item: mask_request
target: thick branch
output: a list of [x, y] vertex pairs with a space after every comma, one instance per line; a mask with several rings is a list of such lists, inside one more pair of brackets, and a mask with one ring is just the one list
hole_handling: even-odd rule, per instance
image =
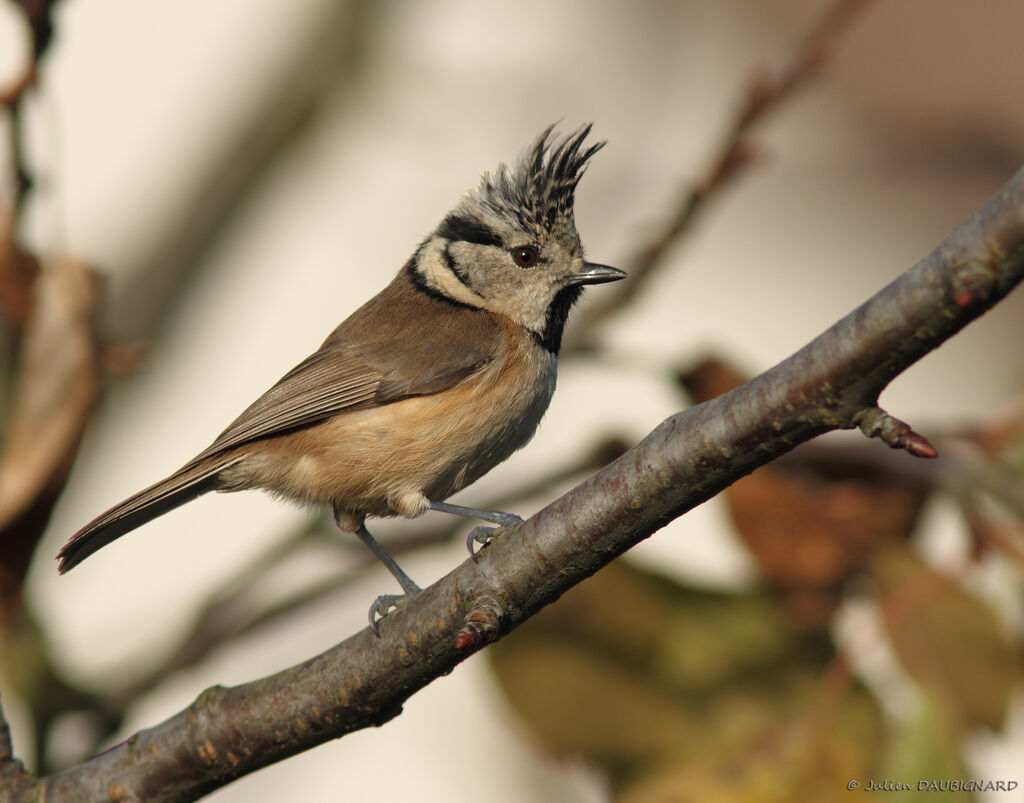
[[538, 610], [679, 515], [704, 502], [736, 480], [814, 436], [833, 429], [861, 426], [898, 447], [909, 449], [907, 438], [885, 433], [899, 430], [875, 405], [879, 393], [898, 374], [1002, 299], [1024, 276], [1024, 170], [998, 196], [918, 264], [788, 359], [732, 392], [669, 418], [630, 451], [482, 551], [479, 564], [469, 560], [386, 618], [379, 641], [366, 629], [318, 657], [268, 678], [233, 688], [212, 687], [181, 713], [76, 768], [42, 781], [50, 799], [190, 800], [261, 767], [357, 729], [381, 724], [399, 713], [403, 702], [416, 691], [453, 668], [474, 650], [519, 625]]

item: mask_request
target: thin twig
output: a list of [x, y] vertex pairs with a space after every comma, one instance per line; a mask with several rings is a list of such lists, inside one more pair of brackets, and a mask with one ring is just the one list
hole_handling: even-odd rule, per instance
[[563, 354], [592, 349], [593, 331], [596, 325], [632, 302], [662, 265], [671, 247], [692, 228], [700, 212], [746, 167], [752, 163], [755, 151], [749, 140], [752, 130], [773, 111], [786, 102], [818, 75], [837, 42], [871, 0], [836, 0], [799, 44], [788, 65], [774, 79], [765, 73], [759, 74], [751, 82], [746, 95], [704, 176], [684, 195], [675, 212], [658, 235], [621, 264], [630, 277], [607, 291], [581, 311], [565, 340]]
[[32, 53], [31, 62], [23, 75], [7, 92], [0, 96], [0, 104], [8, 108], [12, 116], [11, 133], [11, 162], [15, 170], [16, 184], [14, 195], [16, 210], [21, 211], [28, 193], [33, 185], [33, 178], [25, 158], [24, 127], [21, 121], [26, 96], [29, 89], [34, 86], [39, 63], [51, 43], [53, 34], [52, 13], [57, 0], [17, 0], [16, 5], [20, 6], [28, 24], [32, 40]]

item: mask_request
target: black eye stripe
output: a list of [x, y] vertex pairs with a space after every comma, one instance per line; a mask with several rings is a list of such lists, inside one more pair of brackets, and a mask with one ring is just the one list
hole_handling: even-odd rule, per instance
[[483, 297], [483, 294], [474, 288], [470, 277], [468, 273], [461, 269], [451, 252], [449, 242], [445, 247], [442, 253], [442, 257], [447, 267], [455, 277], [459, 281], [472, 292]]
[[438, 228], [437, 234], [450, 241], [460, 241], [483, 245], [503, 247], [504, 245], [500, 237], [490, 228], [484, 224], [453, 214], [445, 218]]

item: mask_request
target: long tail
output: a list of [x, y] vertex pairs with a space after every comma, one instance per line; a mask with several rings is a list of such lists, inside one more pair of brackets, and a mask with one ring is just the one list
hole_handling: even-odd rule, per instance
[[219, 472], [240, 458], [236, 457], [232, 459], [208, 460], [187, 465], [174, 474], [119, 503], [88, 523], [71, 537], [58, 554], [59, 572], [63, 574], [106, 545], [130, 531], [208, 492], [221, 487]]

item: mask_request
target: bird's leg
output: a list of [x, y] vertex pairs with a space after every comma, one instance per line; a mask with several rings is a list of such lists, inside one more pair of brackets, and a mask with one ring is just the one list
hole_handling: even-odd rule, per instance
[[[523, 522], [522, 518], [517, 515], [503, 512], [472, 508], [444, 502], [433, 502], [429, 503], [429, 509], [457, 515], [481, 519], [498, 525], [502, 528], [512, 527]], [[467, 537], [467, 548], [473, 560], [478, 560], [475, 548], [475, 543], [486, 544], [498, 528], [478, 526], [473, 529]]]
[[524, 521], [517, 515], [503, 512], [467, 507], [444, 502], [437, 502], [431, 501], [428, 509], [466, 517], [476, 518], [496, 524], [502, 527], [511, 527]]
[[391, 607], [403, 600], [417, 593], [422, 589], [400, 568], [396, 562], [372, 536], [365, 526], [361, 524], [355, 533], [379, 560], [391, 573], [400, 584], [404, 592], [400, 595], [383, 595], [377, 598], [371, 606], [369, 613], [369, 621], [372, 631], [379, 637], [378, 617], [383, 618]]

